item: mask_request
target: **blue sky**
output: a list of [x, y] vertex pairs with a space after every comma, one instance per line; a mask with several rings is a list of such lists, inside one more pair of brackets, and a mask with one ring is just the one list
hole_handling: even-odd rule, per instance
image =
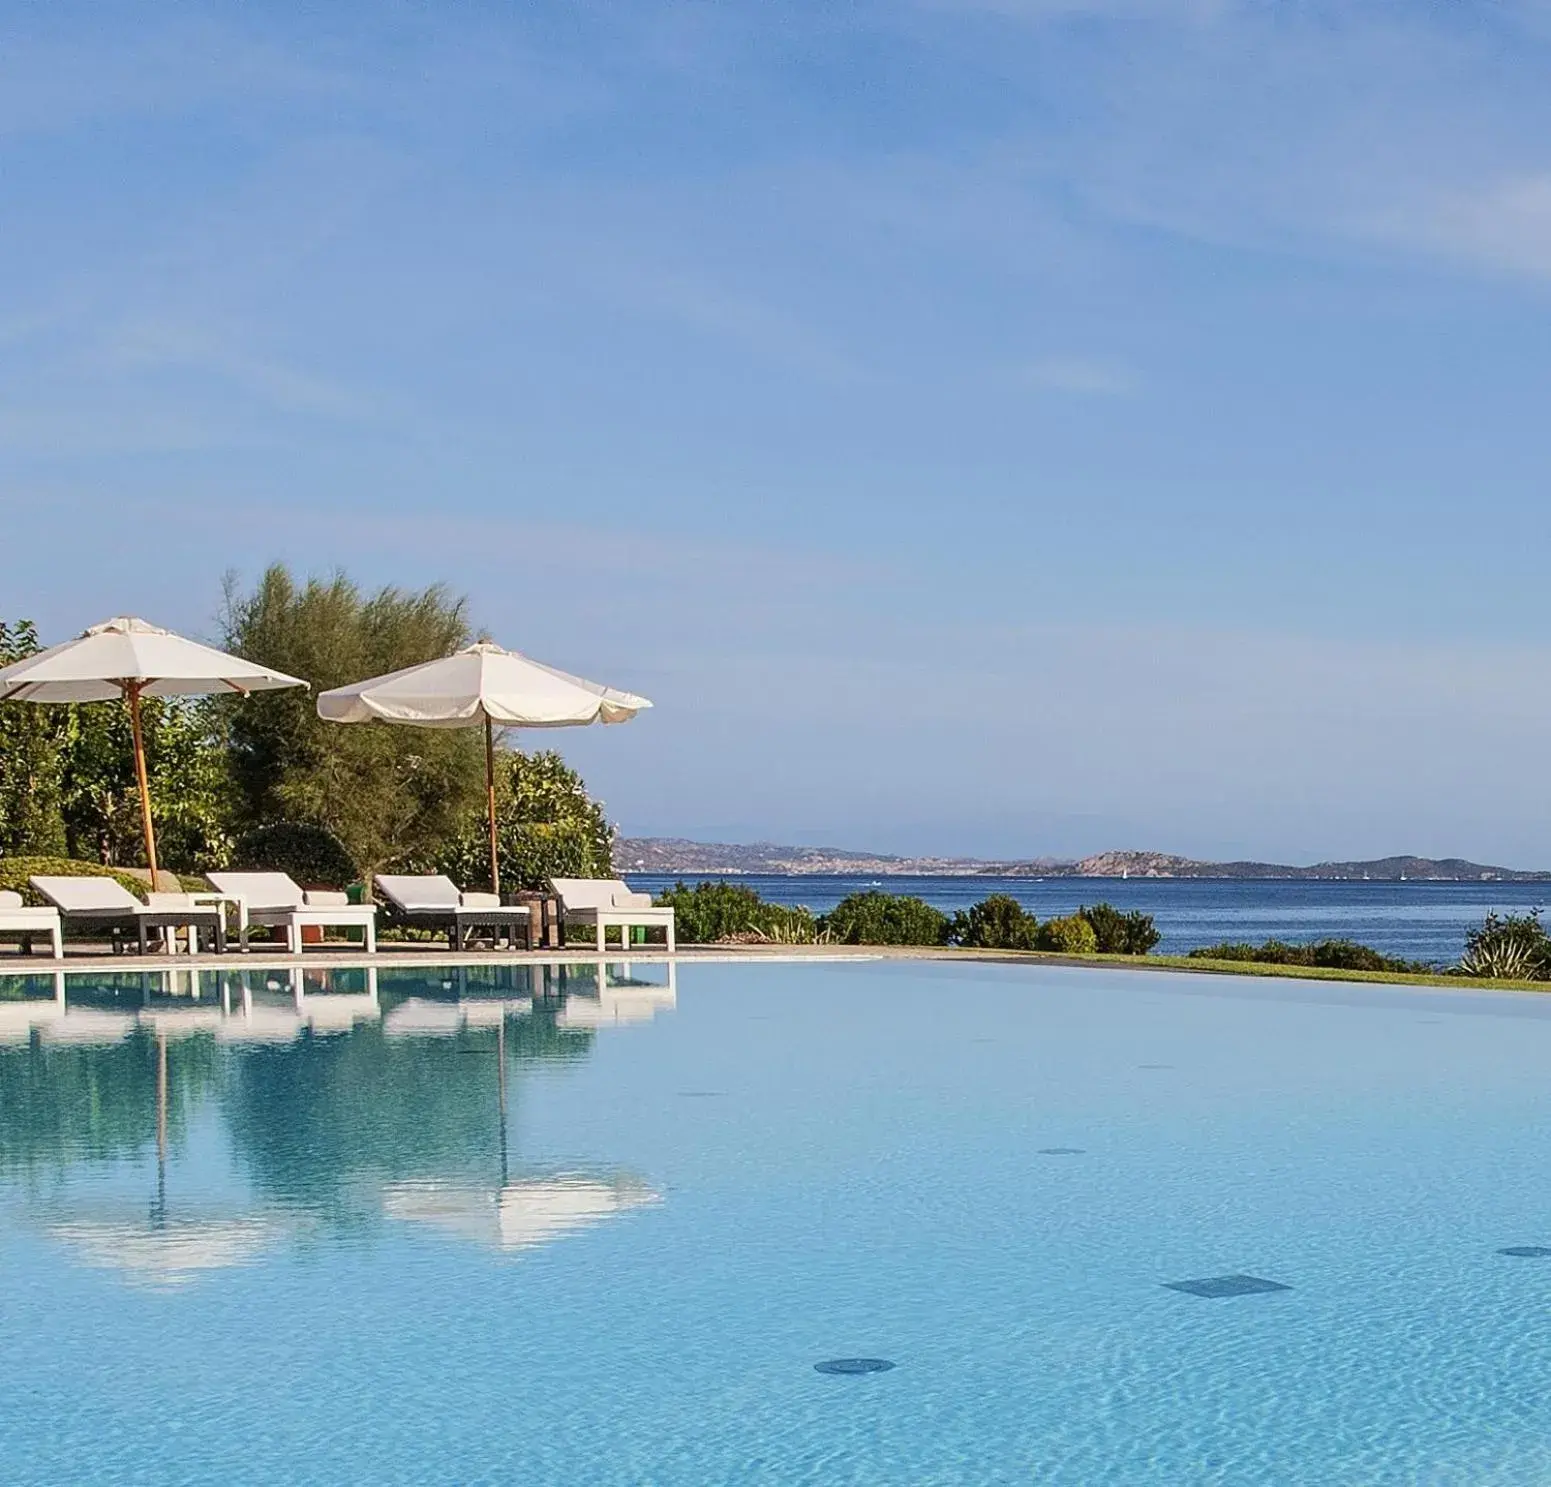
[[628, 832], [1017, 856], [1131, 847], [1302, 860], [1414, 850], [1551, 866], [1551, 697], [1544, 597], [1551, 357], [1551, 4], [1260, 0], [836, 0], [823, 4], [639, 4], [3, 6], [0, 99], [0, 385], [1, 615], [33, 615], [51, 640], [120, 610], [209, 634], [224, 570], [344, 568], [364, 583], [450, 581], [502, 642], [658, 701], [636, 725], [556, 736]]

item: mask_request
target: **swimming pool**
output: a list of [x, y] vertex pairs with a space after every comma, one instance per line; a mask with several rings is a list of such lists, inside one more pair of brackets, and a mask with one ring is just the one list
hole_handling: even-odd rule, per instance
[[[0, 1240], [0, 1459], [11, 1482], [1061, 1483], [1528, 1484], [1551, 1478], [1551, 1253], [1551, 1079], [1551, 999], [1068, 969], [892, 962], [715, 965], [615, 968], [445, 970], [260, 972], [174, 985], [161, 975], [104, 981], [0, 980]], [[860, 1357], [893, 1363], [889, 1371], [823, 1373], [815, 1365]]]

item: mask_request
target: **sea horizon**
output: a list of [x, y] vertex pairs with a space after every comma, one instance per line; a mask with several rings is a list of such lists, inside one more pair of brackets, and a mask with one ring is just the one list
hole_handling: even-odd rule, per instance
[[826, 913], [850, 893], [878, 891], [916, 896], [951, 915], [995, 893], [1005, 893], [1042, 921], [1103, 901], [1153, 915], [1161, 936], [1157, 954], [1179, 954], [1222, 942], [1353, 940], [1391, 956], [1442, 966], [1458, 963], [1467, 935], [1490, 911], [1524, 913], [1540, 908], [1546, 897], [1545, 881], [1280, 879], [1276, 878], [1111, 878], [1060, 876], [901, 874], [644, 873], [625, 870], [621, 875], [635, 890], [659, 894], [680, 882], [715, 881], [745, 885], [772, 902]]

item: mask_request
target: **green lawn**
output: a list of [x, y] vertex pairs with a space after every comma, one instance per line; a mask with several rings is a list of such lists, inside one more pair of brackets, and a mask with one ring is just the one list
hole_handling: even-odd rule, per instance
[[1065, 956], [1046, 952], [985, 951], [949, 951], [953, 954], [971, 955], [988, 959], [1045, 962], [1075, 966], [1097, 965], [1139, 970], [1181, 971], [1241, 976], [1325, 980], [1343, 982], [1368, 982], [1399, 985], [1541, 992], [1551, 991], [1551, 982], [1500, 980], [1440, 974], [1417, 974], [1398, 972], [1375, 972], [1254, 962], [1200, 959], [1183, 956], [1151, 955], [1144, 957], [1116, 955]]

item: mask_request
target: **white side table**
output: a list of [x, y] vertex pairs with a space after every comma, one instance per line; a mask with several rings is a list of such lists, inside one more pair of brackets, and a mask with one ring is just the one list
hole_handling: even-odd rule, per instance
[[194, 907], [214, 907], [222, 910], [229, 905], [235, 907], [238, 931], [238, 941], [241, 952], [247, 953], [249, 949], [248, 939], [249, 927], [247, 900], [245, 895], [210, 892], [192, 892], [187, 896]]

